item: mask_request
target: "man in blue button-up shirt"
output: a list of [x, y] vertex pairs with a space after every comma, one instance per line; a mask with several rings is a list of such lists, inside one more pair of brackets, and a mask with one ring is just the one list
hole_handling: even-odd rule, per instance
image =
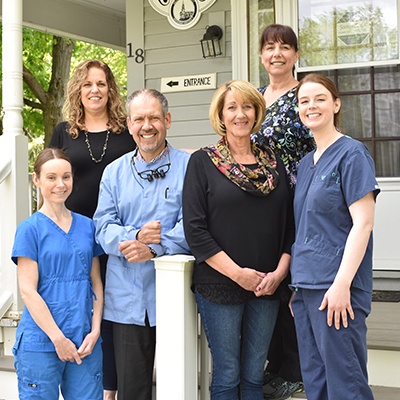
[[190, 254], [189, 248], [185, 239], [182, 224], [182, 187], [189, 154], [171, 147], [166, 140], [167, 131], [171, 125], [171, 115], [168, 111], [168, 102], [164, 95], [153, 89], [136, 91], [128, 98], [127, 105], [128, 116], [127, 121], [129, 130], [137, 145], [137, 149], [121, 157], [105, 168], [101, 182], [97, 209], [94, 215], [97, 240], [109, 256], [107, 265], [104, 308], [103, 318], [113, 323], [114, 342], [118, 381], [118, 399], [127, 400], [150, 400], [151, 396], [155, 348], [155, 327], [156, 323], [155, 300], [155, 272], [152, 258], [165, 254]]

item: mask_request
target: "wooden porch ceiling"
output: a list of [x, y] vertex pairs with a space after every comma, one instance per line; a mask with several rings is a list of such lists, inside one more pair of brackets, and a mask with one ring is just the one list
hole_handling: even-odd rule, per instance
[[[81, 40], [125, 51], [126, 41], [126, 23], [125, 8], [126, 0], [23, 0], [23, 25], [29, 27], [58, 35]], [[0, 18], [1, 18], [3, 2], [8, 0], [0, 0]]]

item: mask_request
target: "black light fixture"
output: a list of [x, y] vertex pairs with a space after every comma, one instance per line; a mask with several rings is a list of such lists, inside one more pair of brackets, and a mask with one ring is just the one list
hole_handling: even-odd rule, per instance
[[216, 25], [212, 25], [210, 26], [206, 26], [206, 31], [204, 35], [202, 40], [200, 40], [202, 50], [203, 58], [215, 57], [222, 54], [221, 46], [220, 44], [220, 40], [222, 37], [222, 31], [220, 27]]

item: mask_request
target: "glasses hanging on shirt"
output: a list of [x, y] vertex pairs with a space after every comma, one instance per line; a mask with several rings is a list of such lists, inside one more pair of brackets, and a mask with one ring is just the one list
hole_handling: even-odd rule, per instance
[[169, 152], [169, 150], [167, 154], [168, 158], [168, 163], [164, 164], [160, 166], [155, 169], [150, 169], [142, 171], [138, 171], [137, 167], [136, 167], [134, 158], [135, 158], [136, 153], [133, 155], [132, 160], [132, 164], [135, 171], [139, 176], [141, 179], [150, 181], [151, 182], [155, 179], [164, 178], [169, 170], [171, 165]]

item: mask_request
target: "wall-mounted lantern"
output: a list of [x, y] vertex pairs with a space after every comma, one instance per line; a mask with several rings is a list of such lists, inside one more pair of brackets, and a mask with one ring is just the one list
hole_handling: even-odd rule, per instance
[[200, 40], [202, 50], [203, 58], [215, 57], [222, 54], [220, 40], [222, 37], [222, 31], [220, 27], [216, 25], [212, 25], [210, 26], [206, 26], [206, 31], [204, 35], [202, 40]]

